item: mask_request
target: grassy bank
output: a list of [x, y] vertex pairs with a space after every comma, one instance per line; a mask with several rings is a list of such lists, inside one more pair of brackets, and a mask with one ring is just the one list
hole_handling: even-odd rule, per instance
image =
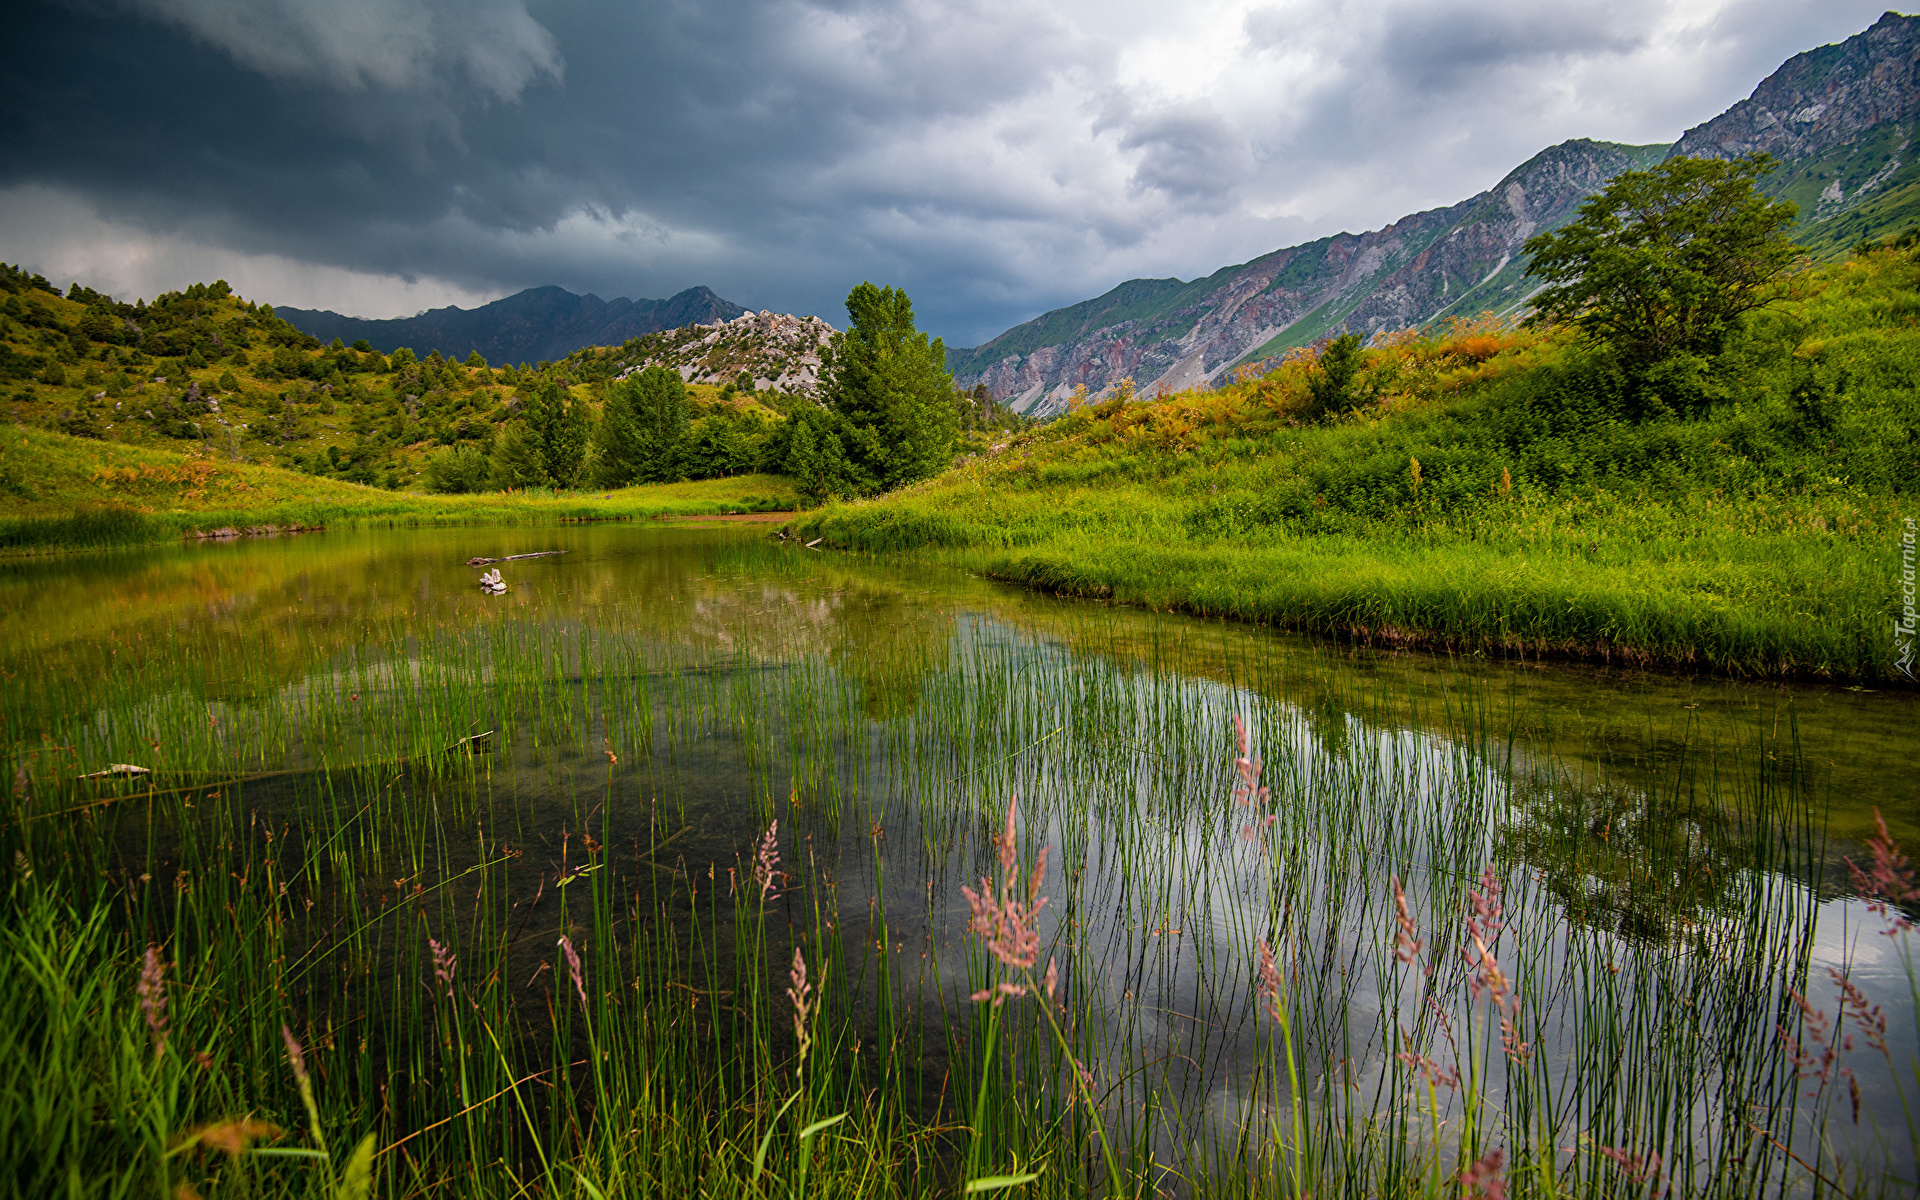
[[382, 489], [203, 454], [93, 440], [19, 426], [0, 431], [0, 492], [9, 514], [0, 520], [0, 555], [168, 541], [220, 529], [493, 523], [541, 523], [572, 520], [628, 520], [786, 509], [795, 505], [790, 482], [778, 476], [755, 475], [612, 490], [559, 493], [540, 491], [443, 496]]
[[1565, 334], [1465, 324], [1371, 350], [1354, 386], [1355, 410], [1329, 423], [1311, 417], [1311, 355], [1221, 388], [1146, 399], [1121, 394], [1026, 435], [927, 484], [873, 501], [832, 506], [802, 522], [807, 536], [859, 551], [927, 553], [1030, 586], [1385, 643], [1520, 656], [1549, 655], [1772, 676], [1893, 681], [1903, 533], [1920, 473], [1920, 407], [1910, 383], [1920, 365], [1920, 269], [1905, 252], [1888, 250], [1795, 277], [1788, 295], [1749, 321], [1723, 355], [1698, 376], [1652, 392], [1630, 390]]

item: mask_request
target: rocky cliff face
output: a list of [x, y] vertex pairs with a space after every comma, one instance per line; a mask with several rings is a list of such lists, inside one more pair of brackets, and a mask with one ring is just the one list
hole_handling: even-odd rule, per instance
[[1675, 156], [1731, 158], [1763, 150], [1788, 163], [1821, 156], [1831, 150], [1855, 142], [1864, 132], [1886, 121], [1910, 121], [1920, 109], [1920, 19], [1889, 12], [1865, 32], [1839, 44], [1811, 50], [1791, 58], [1757, 87], [1752, 95], [1711, 120], [1687, 131], [1672, 149]]
[[[1759, 151], [1770, 153], [1783, 164], [1766, 189], [1798, 204], [1803, 227], [1824, 222], [1920, 181], [1920, 163], [1909, 147], [1920, 110], [1920, 19], [1889, 12], [1865, 32], [1838, 45], [1829, 45], [1795, 56], [1725, 113], [1686, 132], [1672, 150], [1675, 156], [1731, 158]], [[1853, 234], [1872, 232], [1866, 224], [1854, 223]], [[1818, 238], [1801, 237], [1804, 244], [1817, 244]]]
[[743, 372], [753, 379], [755, 389], [810, 394], [817, 392], [821, 350], [836, 330], [821, 318], [772, 313], [765, 310], [710, 324], [696, 324], [677, 329], [648, 344], [647, 352], [622, 361], [621, 379], [657, 363], [675, 370], [688, 382], [716, 384], [734, 383]]
[[1648, 167], [1672, 155], [1735, 156], [1766, 149], [1785, 163], [1767, 189], [1800, 205], [1803, 243], [1826, 248], [1920, 219], [1920, 160], [1906, 149], [1920, 110], [1920, 20], [1889, 13], [1861, 36], [1794, 57], [1742, 102], [1668, 146], [1625, 146], [1576, 139], [1544, 151], [1485, 192], [1452, 207], [1414, 214], [1376, 232], [1340, 235], [1277, 251], [1201, 280], [1134, 280], [1095, 300], [1046, 314], [976, 348], [949, 351], [949, 365], [963, 387], [981, 382], [1025, 413], [1056, 411], [1077, 386], [1096, 394], [1129, 377], [1146, 394], [1214, 381], [1236, 366], [1343, 330], [1369, 335], [1458, 315], [1515, 311], [1533, 289], [1520, 248], [1529, 237], [1569, 221], [1580, 203], [1622, 170]]
[[384, 353], [405, 345], [423, 356], [433, 349], [448, 357], [463, 359], [476, 348], [491, 363], [554, 361], [586, 346], [620, 344], [634, 337], [695, 323], [731, 320], [747, 311], [704, 287], [690, 288], [666, 300], [601, 299], [593, 295], [578, 295], [553, 285], [527, 290], [469, 311], [451, 306], [400, 319], [364, 320], [326, 311], [278, 308], [275, 315], [325, 342], [337, 337], [349, 344], [362, 338]]

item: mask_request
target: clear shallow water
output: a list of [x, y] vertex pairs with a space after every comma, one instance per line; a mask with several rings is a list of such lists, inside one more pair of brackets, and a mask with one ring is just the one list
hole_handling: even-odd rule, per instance
[[[1862, 1122], [1840, 1084], [1815, 1097], [1783, 1062], [1778, 1025], [1797, 1031], [1786, 983], [1832, 1013], [1836, 966], [1888, 1009], [1896, 1062], [1915, 1054], [1907, 967], [1845, 882], [1878, 807], [1908, 846], [1920, 845], [1910, 696], [1357, 653], [1241, 627], [1037, 597], [944, 569], [895, 567], [768, 544], [766, 528], [588, 527], [369, 532], [0, 564], [0, 656], [8, 734], [37, 781], [123, 761], [178, 771], [288, 772], [222, 790], [239, 812], [304, 836], [338, 824], [388, 878], [435, 886], [486, 867], [490, 898], [527, 932], [508, 962], [532, 996], [556, 935], [590, 946], [606, 914], [723, 915], [740, 901], [750, 848], [775, 819], [789, 873], [769, 911], [796, 940], [830, 929], [849, 949], [835, 1004], [865, 1037], [911, 1041], [928, 1111], [968, 1073], [970, 992], [986, 981], [958, 888], [993, 869], [990, 840], [1009, 795], [1023, 797], [1025, 850], [1050, 849], [1043, 936], [1109, 1122], [1141, 1131], [1158, 1160], [1232, 1176], [1293, 1112], [1272, 1025], [1254, 998], [1257, 942], [1280, 947], [1304, 1089], [1329, 1128], [1375, 1127], [1380, 1147], [1458, 1138], [1465, 1113], [1458, 1089], [1423, 1096], [1395, 1049], [1471, 1067], [1489, 1109], [1551, 1128], [1568, 1161], [1595, 1144], [1660, 1148], [1676, 1185], [1804, 1189], [1814, 1167], [1872, 1182], [1912, 1174], [1912, 1149], [1885, 1062], [1855, 1051]], [[1505, 891], [1500, 959], [1517, 986], [1529, 1056], [1505, 1060], [1459, 954], [1466, 888], [1490, 861]], [[1231, 717], [1247, 718], [1275, 797], [1273, 825], [1249, 841], [1231, 794]], [[473, 768], [419, 780], [376, 770], [493, 730]], [[1394, 960], [1390, 876], [1403, 878], [1428, 951], [1413, 965]], [[125, 810], [110, 830], [125, 859], [168, 858], [171, 835]], [[502, 565], [508, 594], [483, 597], [463, 559], [550, 549], [566, 555]], [[1015, 1042], [1015, 1068], [1035, 1088], [1059, 1075], [1032, 1041]], [[92, 803], [90, 784], [44, 803]], [[584, 883], [604, 902], [571, 903]], [[387, 969], [407, 969], [396, 937]]]

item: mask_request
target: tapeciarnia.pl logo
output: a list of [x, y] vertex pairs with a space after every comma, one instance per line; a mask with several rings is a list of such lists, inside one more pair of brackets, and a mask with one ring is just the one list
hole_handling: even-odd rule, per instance
[[1920, 623], [1916, 617], [1916, 522], [1914, 518], [1905, 518], [1901, 542], [1902, 550], [1901, 593], [1902, 605], [1900, 615], [1893, 625], [1896, 653], [1895, 666], [1911, 680], [1915, 678], [1914, 667], [1916, 628]]

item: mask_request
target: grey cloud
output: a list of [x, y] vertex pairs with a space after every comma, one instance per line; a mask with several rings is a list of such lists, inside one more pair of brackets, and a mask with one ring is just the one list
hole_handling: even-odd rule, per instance
[[496, 100], [512, 102], [537, 78], [561, 79], [565, 66], [554, 37], [516, 0], [327, 0], [121, 0], [128, 9], [177, 26], [203, 42], [225, 51], [241, 66], [268, 76], [350, 90], [372, 87], [415, 92], [458, 81], [476, 87]]
[[[1716, 22], [1675, 32], [1639, 9], [1611, 22], [1591, 7], [1548, 20], [1520, 3], [1454, 4], [1438, 13], [1410, 2], [1276, 5], [1223, 22], [1226, 51], [1208, 50], [1206, 76], [1157, 79], [1122, 60], [1213, 18], [1142, 6], [1129, 14], [1086, 3], [1077, 19], [1062, 0], [587, 0], [562, 6], [533, 0], [358, 0], [303, 9], [290, 0], [25, 0], [13, 8], [14, 67], [0, 79], [0, 188], [44, 187], [177, 249], [190, 243], [379, 277], [410, 276], [470, 295], [550, 283], [604, 295], [665, 295], [702, 282], [740, 303], [836, 317], [847, 288], [864, 278], [907, 286], [925, 323], [954, 343], [977, 342], [1043, 309], [1085, 298], [1134, 275], [1190, 277], [1343, 227], [1361, 229], [1472, 194], [1545, 145], [1569, 137], [1668, 139], [1742, 95], [1789, 53], [1864, 29], [1879, 9], [1844, 0], [1816, 13], [1783, 0], [1737, 0]], [[0, 258], [34, 259], [34, 228], [0, 228]], [[292, 271], [282, 302], [301, 303], [304, 276]]]
[[1135, 188], [1160, 190], [1186, 209], [1218, 214], [1234, 204], [1236, 187], [1245, 179], [1251, 160], [1245, 135], [1205, 104], [1183, 104], [1125, 120], [1120, 146], [1141, 156], [1131, 178]]
[[1417, 91], [1442, 91], [1464, 86], [1484, 86], [1489, 71], [1573, 57], [1586, 58], [1630, 53], [1645, 44], [1644, 15], [1615, 3], [1555, 4], [1498, 4], [1410, 5], [1388, 16], [1380, 60], [1396, 77], [1408, 80]]

